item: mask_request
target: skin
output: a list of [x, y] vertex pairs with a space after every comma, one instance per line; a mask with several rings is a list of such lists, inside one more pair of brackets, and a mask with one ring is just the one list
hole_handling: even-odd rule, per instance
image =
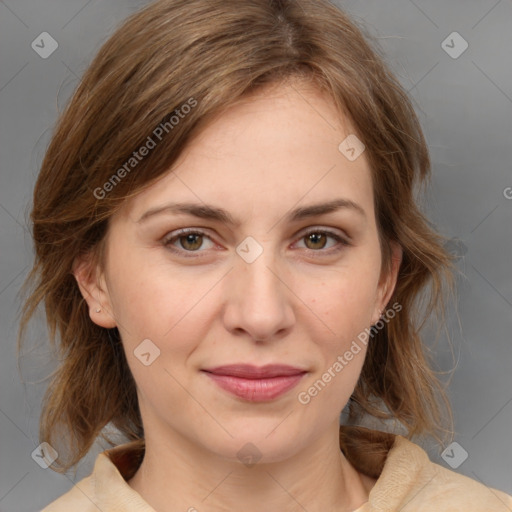
[[[352, 132], [349, 120], [337, 118], [333, 103], [310, 85], [289, 83], [260, 91], [218, 117], [193, 140], [172, 169], [156, 184], [131, 199], [110, 219], [104, 268], [97, 268], [87, 277], [88, 259], [78, 261], [74, 272], [94, 323], [107, 328], [118, 326], [137, 388], [146, 437], [146, 457], [130, 484], [157, 512], [192, 510], [204, 511], [319, 510], [354, 510], [366, 502], [375, 480], [357, 472], [339, 450], [339, 415], [353, 391], [364, 361], [366, 346], [306, 406], [298, 402], [298, 393], [307, 390], [350, 346], [356, 336], [377, 321], [392, 295], [402, 251], [394, 246], [391, 272], [382, 273], [370, 170], [364, 153], [351, 163], [337, 147]], [[283, 363], [307, 369], [307, 373], [296, 387], [272, 401], [253, 403], [237, 398], [218, 387], [201, 369], [241, 362], [253, 364]], [[137, 222], [146, 211], [174, 201], [221, 206], [240, 222], [237, 226], [168, 211]], [[292, 209], [339, 198], [349, 199], [364, 209], [364, 216], [351, 207], [290, 223], [285, 217]], [[150, 339], [160, 350], [160, 355], [147, 367], [133, 353], [143, 339]], [[235, 251], [248, 235], [256, 240], [264, 252], [250, 264]], [[256, 446], [262, 458], [249, 468], [236, 455], [248, 442]], [[327, 228], [350, 242], [344, 246], [331, 237], [311, 239], [303, 232], [310, 227], [320, 236]], [[205, 236], [173, 238], [177, 229], [189, 227], [204, 230]]]

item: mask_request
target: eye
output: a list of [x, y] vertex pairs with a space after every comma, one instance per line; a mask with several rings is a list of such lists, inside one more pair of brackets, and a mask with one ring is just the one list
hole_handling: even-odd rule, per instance
[[[162, 243], [167, 248], [173, 252], [186, 257], [197, 257], [201, 254], [190, 254], [205, 252], [200, 250], [214, 247], [214, 243], [205, 231], [194, 228], [184, 228], [173, 232], [163, 239]], [[336, 253], [351, 244], [337, 233], [329, 230], [316, 228], [312, 228], [305, 233], [298, 241], [305, 241], [306, 249], [312, 253], [320, 253], [319, 256], [323, 255]], [[326, 249], [329, 239], [334, 240], [336, 242]], [[205, 240], [210, 241], [210, 246], [204, 247]]]
[[[185, 228], [172, 233], [173, 236], [166, 237], [163, 241], [164, 245], [174, 252], [182, 254], [185, 252], [201, 252], [203, 251], [198, 251], [203, 245], [205, 239], [212, 241], [211, 240], [204, 231], [191, 228]], [[177, 242], [179, 246], [175, 246]]]
[[[305, 245], [307, 249], [313, 252], [329, 253], [330, 254], [335, 253], [350, 245], [347, 240], [337, 233], [329, 230], [314, 228], [309, 230], [302, 236], [300, 240], [305, 242]], [[336, 242], [326, 249], [325, 249], [329, 239], [333, 240]]]

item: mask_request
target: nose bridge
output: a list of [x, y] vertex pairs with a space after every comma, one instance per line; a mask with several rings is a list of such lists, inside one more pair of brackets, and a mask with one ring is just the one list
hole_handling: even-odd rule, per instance
[[241, 328], [247, 332], [256, 339], [267, 339], [277, 332], [292, 325], [294, 316], [289, 291], [279, 274], [283, 272], [276, 252], [269, 241], [260, 243], [253, 239], [245, 239], [237, 248], [238, 255], [230, 278], [231, 298], [228, 310], [230, 312], [228, 322], [231, 328]]
[[[261, 299], [264, 301], [262, 305], [272, 303], [272, 306], [276, 306], [279, 301], [286, 300], [282, 289], [283, 283], [278, 278], [280, 265], [275, 253], [276, 252], [269, 241], [264, 245], [254, 241], [247, 241], [237, 248], [237, 253], [242, 255], [237, 263], [235, 268], [237, 276], [243, 284], [242, 288], [245, 288], [245, 296], [255, 299]], [[249, 248], [249, 252], [244, 254], [249, 257], [245, 257], [242, 251]]]

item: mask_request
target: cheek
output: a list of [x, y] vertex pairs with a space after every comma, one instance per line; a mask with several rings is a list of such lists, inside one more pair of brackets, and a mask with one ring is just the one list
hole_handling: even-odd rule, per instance
[[338, 273], [329, 280], [322, 280], [309, 297], [309, 301], [304, 301], [321, 321], [312, 322], [309, 312], [309, 338], [315, 342], [317, 354], [315, 371], [299, 390], [297, 400], [308, 409], [309, 413], [321, 415], [327, 410], [336, 412], [343, 409], [353, 392], [363, 366], [367, 349], [369, 329], [375, 302], [375, 288], [373, 280], [363, 278], [361, 273], [347, 270], [342, 276]]
[[190, 295], [190, 283], [185, 282], [184, 278], [175, 273], [171, 275], [168, 268], [161, 263], [152, 263], [147, 257], [145, 261], [134, 253], [119, 260], [118, 264], [111, 265], [109, 289], [112, 307], [124, 340], [129, 346], [139, 343], [142, 339], [154, 337], [160, 339], [164, 333], [172, 329], [173, 325], [185, 314], [186, 297]]
[[347, 295], [340, 288], [326, 289], [325, 296], [321, 296], [318, 301], [324, 300], [323, 321], [330, 330], [322, 333], [311, 333], [312, 339], [317, 339], [317, 346], [321, 355], [321, 362], [318, 373], [331, 372], [321, 378], [325, 382], [333, 381], [330, 387], [337, 390], [338, 397], [340, 388], [345, 388], [356, 382], [363, 364], [368, 340], [366, 334], [370, 326], [371, 316], [373, 312], [373, 295], [370, 291], [359, 289]]
[[187, 374], [186, 360], [189, 354], [204, 335], [195, 313], [194, 305], [206, 290], [206, 284], [191, 289], [191, 285], [198, 281], [186, 278], [180, 273], [170, 271], [169, 266], [147, 261], [143, 265], [134, 255], [126, 258], [111, 270], [112, 303], [129, 367], [137, 385], [141, 405], [153, 403], [155, 407], [164, 411], [184, 409], [187, 397], [179, 383], [186, 384]]
[[[144, 265], [136, 256], [131, 255], [123, 260], [111, 273], [112, 294], [115, 315], [129, 364], [136, 380], [142, 386], [147, 373], [137, 358], [137, 354], [146, 353], [140, 346], [144, 343], [159, 356], [152, 365], [148, 383], [157, 378], [156, 370], [165, 368], [182, 381], [186, 378], [188, 357], [208, 337], [209, 323], [219, 301], [219, 273], [202, 273], [191, 268], [180, 270], [157, 257], [152, 262], [146, 254]], [[169, 384], [169, 374], [161, 375], [163, 382]], [[150, 340], [156, 347], [150, 344], [143, 340]]]
[[319, 316], [330, 329], [335, 332], [338, 338], [353, 335], [357, 331], [369, 326], [374, 310], [377, 294], [378, 276], [379, 268], [370, 261], [368, 265], [350, 265], [332, 272], [318, 281], [312, 287], [310, 282], [302, 279], [302, 285], [304, 302], [309, 305], [312, 311]]

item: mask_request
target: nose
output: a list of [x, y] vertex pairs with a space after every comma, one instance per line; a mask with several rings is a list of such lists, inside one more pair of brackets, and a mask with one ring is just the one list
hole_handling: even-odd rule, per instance
[[256, 260], [250, 263], [237, 256], [233, 270], [226, 276], [225, 289], [227, 300], [223, 318], [226, 329], [235, 335], [241, 336], [244, 332], [252, 341], [271, 341], [283, 336], [290, 331], [295, 322], [295, 316], [293, 308], [294, 295], [287, 281], [291, 280], [290, 274], [285, 272], [270, 249], [266, 249]]

